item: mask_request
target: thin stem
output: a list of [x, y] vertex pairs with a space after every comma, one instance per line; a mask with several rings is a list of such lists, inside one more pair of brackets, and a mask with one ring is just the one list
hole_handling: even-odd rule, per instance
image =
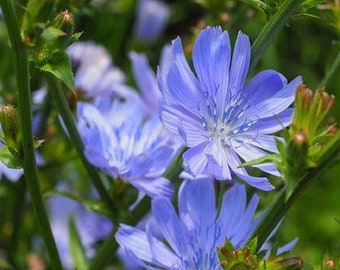
[[112, 254], [114, 254], [116, 249], [118, 248], [118, 245], [115, 238], [115, 233], [117, 232], [118, 226], [115, 226], [115, 227], [106, 239], [102, 244], [100, 248], [97, 252], [96, 255], [93, 260], [92, 260], [88, 269], [91, 270], [103, 269], [112, 258]]
[[334, 59], [330, 67], [327, 71], [325, 76], [319, 85], [318, 88], [319, 89], [326, 86], [331, 77], [333, 76], [339, 67], [340, 65], [340, 52], [338, 52], [338, 53]]
[[27, 54], [25, 45], [21, 42], [19, 25], [13, 4], [11, 0], [2, 0], [1, 4], [9, 36], [14, 53], [18, 94], [18, 102], [22, 132], [23, 164], [27, 188], [29, 192], [34, 212], [50, 258], [51, 265], [53, 269], [62, 269], [62, 266], [53, 236], [47, 214], [45, 208], [39, 182], [34, 151], [32, 128], [31, 100], [29, 67]]
[[291, 15], [296, 11], [303, 1], [304, 0], [286, 0], [271, 19], [267, 23], [262, 30], [257, 38], [254, 42], [251, 48], [251, 57], [250, 70], [258, 63], [262, 56], [273, 40], [283, 27], [288, 21]]
[[309, 169], [304, 177], [300, 180], [290, 196], [286, 200], [286, 188], [283, 188], [277, 198], [267, 210], [264, 216], [249, 239], [249, 241], [257, 236], [258, 239], [258, 249], [261, 247], [271, 232], [301, 194], [305, 190], [309, 183], [311, 183], [320, 177], [323, 172], [325, 168], [329, 168], [330, 165], [335, 161], [337, 156], [340, 152], [340, 135], [338, 134], [336, 138], [325, 148], [316, 168]]
[[96, 170], [87, 160], [84, 154], [84, 146], [82, 140], [80, 136], [71, 112], [68, 105], [64, 94], [59, 81], [54, 75], [50, 74], [46, 74], [46, 78], [49, 88], [50, 92], [65, 125], [69, 135], [77, 151], [86, 170], [89, 175], [92, 182], [94, 186], [103, 200], [109, 207], [113, 209], [115, 205], [108, 193], [101, 180], [99, 175]]
[[25, 203], [26, 183], [23, 175], [15, 184], [14, 182], [14, 200], [13, 215], [12, 222], [13, 224], [9, 250], [9, 259], [11, 263], [14, 267], [17, 267], [16, 261], [16, 255], [20, 239], [20, 229], [23, 222], [23, 215]]

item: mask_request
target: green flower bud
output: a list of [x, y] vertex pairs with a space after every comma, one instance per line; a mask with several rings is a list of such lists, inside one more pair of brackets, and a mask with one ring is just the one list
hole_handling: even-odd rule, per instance
[[298, 131], [293, 134], [288, 142], [286, 147], [285, 158], [286, 167], [283, 172], [287, 181], [286, 185], [288, 190], [287, 195], [288, 196], [294, 188], [298, 182], [306, 172], [308, 167], [308, 153], [309, 147], [308, 138], [306, 134], [302, 131]]
[[311, 141], [320, 133], [319, 131], [320, 125], [331, 108], [334, 103], [335, 98], [333, 95], [329, 95], [324, 89], [316, 90], [313, 96], [313, 91], [309, 89], [302, 84], [296, 89], [295, 109], [293, 117], [292, 127], [290, 131], [291, 136], [298, 131], [303, 131], [307, 135], [309, 140]]
[[9, 149], [17, 150], [20, 149], [20, 131], [21, 133], [20, 124], [19, 113], [18, 111], [14, 106], [10, 105], [6, 105], [1, 108], [0, 117], [1, 124], [2, 128], [5, 138], [6, 145], [7, 145]]
[[67, 46], [69, 41], [73, 34], [74, 26], [74, 17], [72, 13], [71, 13], [67, 10], [61, 12], [55, 17], [50, 26], [63, 32], [64, 32], [64, 36], [61, 36], [60, 38], [64, 40], [64, 45]]

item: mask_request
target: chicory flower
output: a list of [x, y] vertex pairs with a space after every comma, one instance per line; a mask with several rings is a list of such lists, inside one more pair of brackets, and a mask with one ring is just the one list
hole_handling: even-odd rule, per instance
[[[251, 185], [262, 190], [269, 190], [274, 188], [265, 177], [254, 177], [249, 175], [245, 168], [239, 167], [242, 163], [240, 157], [246, 162], [267, 155], [266, 151], [277, 152], [275, 140], [275, 136], [269, 135], [278, 131], [291, 123], [292, 109], [288, 108], [294, 100], [295, 89], [301, 82], [300, 76], [288, 83], [284, 76], [274, 70], [266, 70], [256, 75], [246, 83], [250, 60], [250, 44], [249, 39], [244, 33], [239, 33], [233, 51], [231, 49], [228, 33], [219, 27], [208, 27], [200, 33], [194, 45], [193, 52], [194, 74], [185, 58], [180, 38], [175, 39], [172, 44], [172, 61], [167, 70], [158, 72], [159, 87], [163, 95], [160, 107], [160, 117], [164, 124], [171, 132], [180, 135], [185, 144], [189, 148], [183, 155], [185, 171], [184, 178], [195, 178], [210, 177], [220, 180], [231, 180], [234, 174]], [[256, 166], [269, 174], [280, 175], [273, 164], [263, 164]]]

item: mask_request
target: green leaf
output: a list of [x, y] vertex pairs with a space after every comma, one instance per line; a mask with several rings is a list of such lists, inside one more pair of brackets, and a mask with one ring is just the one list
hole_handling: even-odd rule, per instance
[[0, 161], [4, 164], [9, 168], [15, 169], [19, 169], [23, 168], [23, 164], [22, 164], [21, 160], [20, 160], [12, 154], [8, 147], [3, 147], [0, 151]]
[[254, 7], [254, 8], [267, 14], [269, 14], [273, 12], [273, 9], [265, 3], [259, 0], [241, 0], [241, 1]]
[[247, 245], [247, 246], [250, 250], [251, 255], [252, 254], [256, 254], [257, 248], [257, 238], [255, 238], [251, 240]]
[[47, 42], [53, 40], [54, 40], [61, 36], [66, 36], [67, 34], [61, 30], [54, 27], [47, 27], [42, 33], [40, 37], [43, 41]]
[[[65, 84], [70, 91], [75, 94], [75, 86], [74, 79], [72, 71], [71, 64], [70, 60], [66, 52], [62, 51], [59, 51], [54, 53], [52, 59], [47, 63], [46, 63], [39, 68], [43, 71], [45, 71], [51, 73]], [[53, 88], [52, 91], [54, 91]]]
[[57, 195], [65, 197], [80, 203], [84, 205], [84, 207], [88, 210], [96, 213], [100, 215], [105, 216], [111, 219], [113, 218], [112, 210], [108, 207], [107, 207], [105, 203], [98, 199], [95, 199], [85, 200], [69, 192], [60, 191], [56, 190], [52, 190], [45, 193], [44, 195], [47, 196]]
[[89, 210], [97, 213], [103, 216], [105, 216], [111, 219], [113, 218], [112, 211], [112, 209], [108, 208], [106, 204], [102, 201], [96, 199], [93, 199], [89, 200], [84, 200], [83, 203], [85, 207]]
[[242, 163], [239, 167], [243, 167], [257, 165], [265, 163], [270, 163], [274, 161], [280, 162], [280, 158], [279, 155], [275, 154], [272, 154], [262, 157], [246, 162]]
[[60, 191], [56, 190], [51, 190], [49, 191], [44, 193], [44, 196], [49, 197], [55, 195], [62, 196], [77, 202], [82, 203], [82, 199], [79, 197], [69, 192]]
[[321, 4], [325, 2], [324, 0], [305, 0], [307, 1], [303, 2], [303, 5], [308, 6], [315, 6], [319, 4]]
[[50, 17], [53, 13], [53, 9], [56, 1], [46, 0], [30, 0], [27, 4], [24, 16], [22, 22], [22, 35], [23, 39], [27, 45], [31, 46], [35, 46], [36, 37], [37, 39], [45, 27]]
[[71, 37], [70, 42], [71, 45], [74, 41], [75, 43], [80, 37], [83, 33], [84, 32], [78, 32], [74, 33]]
[[69, 231], [70, 249], [72, 258], [74, 263], [75, 269], [87, 269], [88, 263], [87, 257], [86, 256], [85, 249], [81, 241], [81, 239], [76, 226], [75, 221], [73, 217], [71, 217], [69, 221]]

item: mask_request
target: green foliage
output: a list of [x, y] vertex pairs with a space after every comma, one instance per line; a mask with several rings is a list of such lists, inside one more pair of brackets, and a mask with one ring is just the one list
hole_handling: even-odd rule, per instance
[[51, 73], [55, 76], [65, 84], [69, 90], [75, 93], [74, 77], [73, 76], [70, 59], [66, 53], [62, 51], [58, 52], [55, 52], [51, 57], [50, 61], [47, 62], [40, 66], [39, 67], [40, 70]]
[[274, 249], [269, 258], [264, 259], [264, 253], [260, 254], [257, 253], [257, 239], [255, 238], [241, 249], [235, 249], [229, 241], [226, 241], [224, 247], [218, 249], [218, 253], [222, 268], [226, 270], [295, 270], [302, 269], [303, 261], [299, 258], [288, 258], [285, 256], [275, 256], [276, 250]]
[[24, 42], [29, 46], [34, 46], [37, 38], [39, 37], [51, 15], [56, 1], [48, 0], [30, 0], [27, 4], [24, 15], [22, 23], [21, 35]]
[[78, 232], [78, 230], [75, 221], [73, 217], [71, 217], [69, 221], [69, 235], [70, 247], [71, 255], [73, 259], [74, 265], [76, 269], [87, 269], [88, 261], [86, 256], [85, 249], [81, 241], [81, 238]]

